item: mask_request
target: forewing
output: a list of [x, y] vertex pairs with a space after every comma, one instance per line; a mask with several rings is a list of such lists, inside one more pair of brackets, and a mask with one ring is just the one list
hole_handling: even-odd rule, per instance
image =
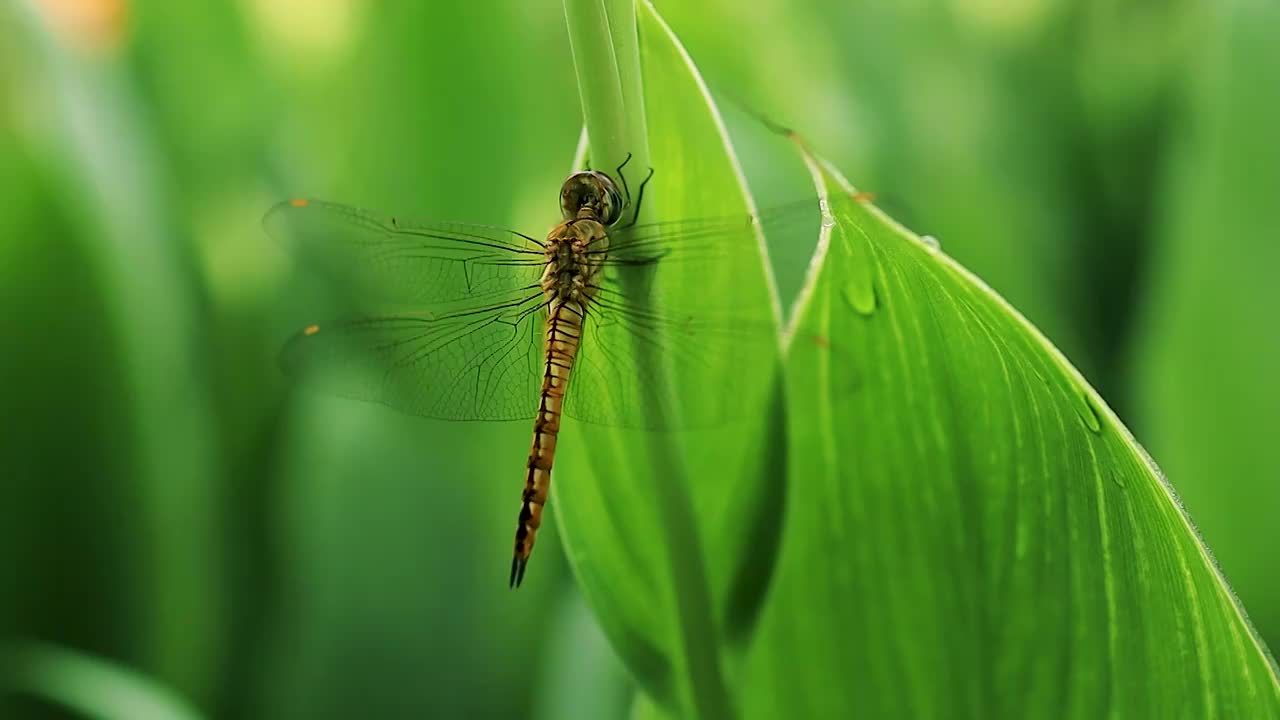
[[381, 403], [406, 413], [449, 420], [513, 420], [534, 416], [540, 379], [541, 334], [544, 310], [537, 282], [542, 268], [542, 252], [536, 241], [503, 229], [453, 223], [412, 223], [337, 204], [312, 201], [293, 201], [276, 206], [263, 221], [270, 234], [285, 244], [304, 267], [322, 272], [359, 311], [360, 317], [330, 322], [321, 321], [297, 333], [281, 352], [281, 367], [291, 377], [319, 376], [319, 389], [340, 396]]
[[323, 273], [357, 304], [367, 307], [408, 307], [422, 311], [432, 310], [435, 303], [453, 304], [462, 299], [498, 300], [536, 284], [544, 262], [541, 243], [534, 238], [503, 228], [458, 223], [409, 221], [335, 203], [312, 200], [293, 200], [277, 204], [264, 218], [264, 227], [306, 268]]

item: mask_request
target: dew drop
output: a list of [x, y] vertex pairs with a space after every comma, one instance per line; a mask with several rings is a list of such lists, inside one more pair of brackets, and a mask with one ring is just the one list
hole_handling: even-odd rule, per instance
[[[1095, 393], [1085, 382], [1074, 375], [1066, 368], [1051, 364], [1049, 375], [1043, 374], [1032, 365], [1032, 370], [1051, 392], [1057, 391], [1064, 394], [1082, 423], [1094, 434], [1102, 435], [1102, 412], [1098, 407]], [[1055, 380], [1052, 375], [1058, 376]]]
[[877, 300], [874, 288], [871, 284], [863, 285], [855, 283], [845, 284], [842, 294], [847, 304], [857, 313], [864, 316], [871, 316], [877, 308]]
[[930, 252], [938, 252], [940, 249], [940, 241], [935, 236], [929, 235], [924, 235], [919, 238]]
[[1095, 407], [1087, 391], [1079, 390], [1073, 394], [1076, 400], [1074, 404], [1077, 413], [1087, 428], [1095, 434], [1101, 434], [1102, 430], [1101, 420]]
[[846, 303], [858, 314], [868, 316], [875, 312], [878, 304], [873, 282], [873, 256], [868, 246], [869, 241], [864, 232], [855, 237], [843, 223], [837, 223], [833, 230], [833, 241], [838, 242], [843, 249], [841, 260], [846, 278], [841, 293]]
[[1111, 481], [1117, 486], [1122, 489], [1126, 489], [1126, 485], [1120, 472], [1114, 470], [1110, 470], [1109, 474]]

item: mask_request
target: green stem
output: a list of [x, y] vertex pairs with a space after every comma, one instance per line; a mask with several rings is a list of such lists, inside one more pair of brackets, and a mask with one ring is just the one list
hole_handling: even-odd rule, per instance
[[[593, 167], [611, 172], [630, 155], [629, 167], [638, 169], [632, 176], [648, 172], [649, 156], [634, 0], [565, 0], [565, 11], [579, 86]], [[654, 462], [655, 476], [652, 481], [674, 588], [672, 609], [679, 632], [678, 643], [687, 675], [688, 695], [680, 700], [692, 716], [703, 718], [731, 718], [734, 714], [720, 664], [718, 634], [680, 444], [668, 433], [644, 433], [644, 438]], [[662, 356], [648, 343], [637, 343], [632, 348], [642, 366], [665, 370]], [[663, 407], [655, 395], [648, 395], [645, 410], [661, 426]]]
[[565, 0], [565, 9], [593, 166], [613, 174], [615, 169], [631, 156], [628, 166], [630, 176], [642, 175], [648, 172], [649, 154], [634, 3], [630, 0]]

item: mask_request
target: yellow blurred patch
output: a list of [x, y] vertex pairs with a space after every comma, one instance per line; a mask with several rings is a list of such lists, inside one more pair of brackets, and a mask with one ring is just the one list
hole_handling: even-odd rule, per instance
[[265, 48], [270, 52], [279, 53], [283, 59], [300, 54], [305, 63], [343, 55], [351, 47], [361, 31], [367, 3], [357, 0], [241, 0], [246, 12], [256, 19], [255, 28], [261, 33]]

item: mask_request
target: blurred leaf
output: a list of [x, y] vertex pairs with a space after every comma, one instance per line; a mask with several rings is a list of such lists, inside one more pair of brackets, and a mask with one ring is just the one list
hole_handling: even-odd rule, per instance
[[[0, 306], [17, 309], [0, 317], [0, 375], [0, 416], [8, 419], [0, 436], [0, 457], [6, 458], [0, 484], [0, 567], [6, 568], [12, 581], [0, 583], [0, 637], [38, 637], [127, 658], [137, 658], [141, 623], [133, 610], [147, 596], [138, 579], [147, 576], [142, 563], [145, 529], [129, 519], [137, 503], [137, 487], [125, 482], [110, 482], [106, 478], [129, 477], [133, 467], [129, 430], [114, 419], [131, 404], [118, 379], [123, 368], [102, 300], [102, 286], [84, 237], [75, 235], [58, 183], [59, 177], [16, 146], [0, 113], [0, 186], [11, 203], [0, 215]], [[86, 482], [84, 468], [95, 468], [96, 478]]]
[[[1280, 717], [1280, 685], [1269, 657], [1159, 472], [1120, 422], [1060, 354], [1012, 308], [940, 251], [848, 195], [853, 189], [825, 176], [836, 221], [798, 319], [800, 328], [826, 340], [816, 343], [796, 340], [787, 363], [792, 442], [786, 540], [777, 581], [743, 687], [749, 716], [840, 716], [856, 710], [871, 717]], [[793, 658], [805, 658], [805, 671], [796, 672]]]
[[41, 129], [61, 172], [58, 185], [73, 232], [86, 239], [87, 261], [99, 282], [110, 329], [119, 348], [121, 376], [115, 379], [130, 401], [114, 420], [128, 430], [127, 452], [133, 468], [123, 481], [136, 483], [141, 501], [129, 518], [146, 532], [144, 568], [150, 573], [142, 644], [146, 646], [144, 665], [201, 701], [208, 699], [223, 633], [218, 574], [222, 559], [214, 535], [220, 465], [208, 386], [201, 287], [190, 250], [167, 209], [164, 161], [150, 141], [150, 128], [125, 67], [108, 51], [86, 47], [57, 23], [53, 5], [18, 3], [21, 25], [36, 50], [30, 66], [48, 89], [46, 113], [55, 120]]
[[106, 720], [197, 720], [201, 716], [187, 700], [143, 674], [114, 663], [51, 645], [29, 645], [0, 651], [0, 702], [11, 692], [38, 697], [74, 710], [85, 717]]
[[548, 720], [595, 720], [622, 717], [634, 694], [634, 686], [593, 616], [577, 592], [568, 594], [552, 618], [550, 635], [558, 640], [546, 646], [542, 666], [539, 698], [534, 716]]
[[1149, 295], [1131, 368], [1145, 434], [1260, 630], [1274, 649], [1280, 641], [1280, 573], [1272, 550], [1280, 544], [1275, 518], [1280, 505], [1280, 458], [1274, 449], [1280, 421], [1280, 335], [1274, 331], [1280, 300], [1275, 278], [1280, 262], [1280, 243], [1276, 243], [1276, 202], [1280, 195], [1280, 149], [1275, 133], [1280, 124], [1280, 47], [1274, 40], [1280, 12], [1273, 3], [1229, 2], [1206, 7], [1197, 28], [1197, 49], [1187, 62], [1192, 82], [1185, 99], [1187, 110], [1170, 151], [1169, 178]]

